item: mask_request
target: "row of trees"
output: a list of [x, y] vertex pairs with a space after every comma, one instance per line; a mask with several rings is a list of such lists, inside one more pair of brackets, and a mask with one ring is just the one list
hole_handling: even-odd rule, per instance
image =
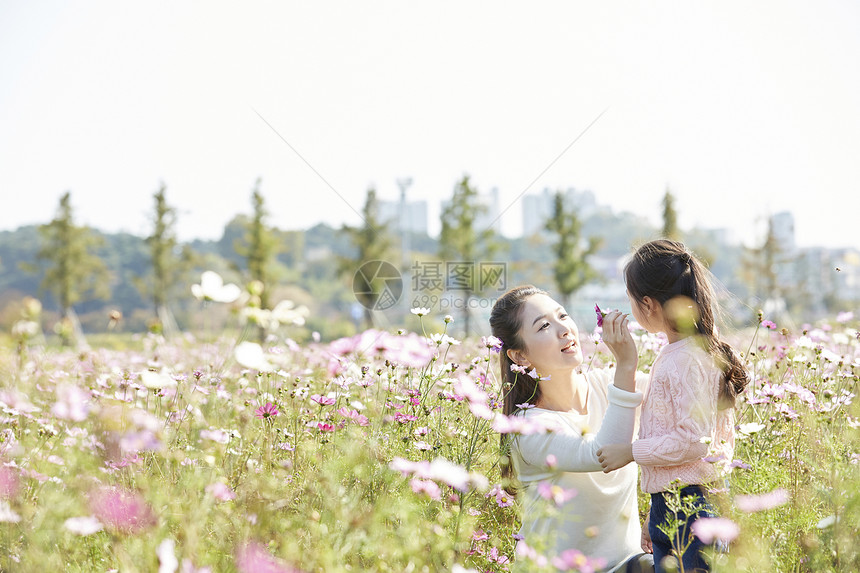
[[[339, 255], [333, 264], [344, 285], [351, 285], [356, 271], [364, 262], [401, 260], [405, 266], [416, 255], [443, 261], [462, 261], [521, 260], [524, 253], [505, 252], [513, 244], [496, 235], [491, 228], [478, 229], [476, 223], [487, 208], [479, 200], [479, 191], [465, 174], [455, 185], [451, 199], [444, 207], [441, 218], [442, 226], [435, 254], [399, 253], [389, 223], [380, 219], [378, 198], [374, 188], [367, 191], [360, 226], [343, 226], [329, 241], [345, 241], [352, 253]], [[74, 322], [74, 306], [84, 301], [110, 297], [107, 286], [111, 283], [106, 265], [96, 253], [101, 240], [94, 230], [75, 224], [70, 195], [67, 191], [60, 199], [56, 217], [49, 223], [40, 226], [41, 245], [37, 257], [40, 264], [29, 264], [29, 270], [43, 270], [42, 288], [54, 295], [64, 321]], [[297, 281], [306, 269], [299, 264], [301, 245], [269, 225], [268, 212], [258, 178], [251, 192], [252, 216], [238, 218], [229, 225], [221, 242], [227, 242], [234, 255], [232, 262], [252, 296], [249, 304], [270, 310], [275, 287], [291, 280]], [[154, 328], [160, 328], [171, 320], [170, 306], [181, 291], [186, 299], [189, 271], [201, 267], [201, 256], [190, 244], [180, 245], [176, 236], [177, 214], [166, 198], [166, 187], [162, 184], [153, 196], [152, 231], [145, 239], [148, 263], [146, 270], [133, 278], [133, 287], [150, 302]], [[575, 205], [568, 204], [560, 192], [555, 195], [551, 215], [546, 223], [550, 245], [548, 264], [525, 260], [523, 265], [549, 267], [558, 294], [568, 303], [585, 285], [603, 280], [603, 274], [592, 265], [593, 258], [604, 246], [607, 236], [587, 235]], [[760, 249], [747, 252], [752, 262], [745, 266], [745, 272], [766, 276], [768, 261], [773, 265], [775, 244], [768, 240]], [[657, 235], [680, 239], [674, 196], [667, 188], [663, 200], [663, 226]], [[482, 295], [479, 282], [460, 291], [464, 333], [471, 332], [470, 298]], [[355, 293], [362, 306], [364, 327], [374, 326], [373, 292]], [[294, 254], [285, 260], [277, 260], [286, 249]], [[764, 267], [760, 274], [750, 270], [760, 265]], [[710, 260], [714, 255], [705, 251], [705, 259]]]
[[[51, 293], [57, 301], [63, 321], [74, 322], [74, 306], [82, 301], [109, 298], [110, 275], [106, 265], [94, 252], [102, 245], [99, 237], [90, 229], [75, 223], [70, 191], [61, 196], [56, 216], [52, 221], [39, 227], [42, 244], [37, 256], [43, 265], [42, 289]], [[149, 261], [148, 273], [135, 277], [134, 285], [143, 296], [151, 301], [154, 325], [161, 328], [170, 318], [169, 307], [189, 269], [195, 265], [196, 255], [188, 245], [180, 246], [176, 234], [177, 214], [166, 198], [166, 188], [163, 184], [153, 195], [152, 232], [145, 239]], [[476, 221], [487, 207], [478, 201], [479, 193], [467, 174], [455, 184], [452, 197], [442, 212], [442, 225], [437, 254], [442, 261], [488, 261], [501, 254], [502, 244], [491, 228], [476, 229]], [[269, 213], [257, 179], [251, 194], [252, 216], [245, 221], [242, 238], [234, 241], [233, 249], [243, 262], [245, 281], [255, 283], [253, 305], [265, 309], [271, 308], [270, 292], [277, 279], [272, 271], [274, 258], [281, 248], [267, 220]], [[582, 228], [574, 208], [566, 207], [559, 193], [556, 198], [556, 211], [548, 226], [559, 238], [554, 250], [557, 259], [553, 272], [560, 291], [565, 298], [598, 276], [587, 260], [599, 244], [597, 239], [589, 239], [587, 248], [580, 248]], [[390, 261], [397, 255], [393, 235], [386, 222], [380, 219], [378, 198], [374, 189], [368, 189], [362, 213], [362, 224], [358, 226], [343, 225], [341, 233], [353, 247], [353, 256], [341, 256], [337, 261], [338, 271], [345, 281], [350, 281], [357, 268], [364, 262], [373, 260]], [[464, 330], [470, 332], [469, 300], [480, 293], [480, 288], [472, 283], [461, 291]], [[373, 306], [370, 299], [358, 301], [363, 304], [365, 327], [374, 326]], [[30, 265], [30, 270], [37, 271], [37, 265]]]

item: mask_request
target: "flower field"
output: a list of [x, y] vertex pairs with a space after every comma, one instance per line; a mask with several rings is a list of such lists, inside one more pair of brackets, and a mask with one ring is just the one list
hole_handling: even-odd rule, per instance
[[[444, 332], [396, 333], [370, 331], [328, 343], [300, 344], [273, 332], [260, 344], [247, 340], [251, 327], [243, 335], [202, 341], [187, 336], [168, 341], [154, 334], [140, 338], [136, 350], [60, 350], [33, 344], [7, 344], [0, 359], [0, 571], [150, 571], [169, 572], [508, 571], [521, 562], [531, 570], [590, 571], [601, 565], [574, 553], [547, 562], [536, 548], [517, 545], [517, 502], [499, 482], [499, 431], [534, 431], [500, 415], [497, 359], [492, 340], [455, 340]], [[860, 571], [860, 497], [857, 388], [860, 371], [860, 344], [856, 319], [847, 312], [835, 320], [790, 333], [767, 321], [735, 338], [754, 380], [737, 407], [738, 440], [734, 460], [710, 460], [730, 469], [726, 490], [716, 495], [724, 520], [699, 534], [732, 539], [728, 552], [713, 556], [716, 571]], [[597, 336], [584, 336], [585, 368], [603, 368], [611, 357]], [[641, 368], [647, 369], [663, 341], [639, 331]], [[547, 492], [548, 501], [575, 503], [575, 492]]]

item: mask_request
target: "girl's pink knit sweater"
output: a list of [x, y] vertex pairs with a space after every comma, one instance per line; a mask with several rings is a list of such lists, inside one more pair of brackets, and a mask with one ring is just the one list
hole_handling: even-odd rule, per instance
[[[734, 420], [732, 407], [718, 411], [718, 398], [722, 372], [708, 352], [691, 336], [665, 346], [654, 362], [645, 396], [640, 420], [639, 439], [632, 443], [633, 458], [642, 468], [641, 489], [648, 494], [666, 490], [675, 479], [685, 484], [707, 484], [719, 479], [725, 466], [731, 462], [734, 450]], [[711, 459], [719, 457], [718, 461], [703, 461], [706, 456]]]

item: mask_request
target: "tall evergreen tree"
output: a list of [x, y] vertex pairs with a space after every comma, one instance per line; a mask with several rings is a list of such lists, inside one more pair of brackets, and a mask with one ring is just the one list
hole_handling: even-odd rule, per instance
[[681, 236], [677, 221], [677, 212], [675, 208], [675, 197], [667, 186], [662, 202], [663, 212], [663, 218], [662, 237], [672, 240], [680, 240]]
[[[475, 274], [480, 263], [489, 261], [498, 248], [494, 231], [490, 228], [479, 230], [475, 228], [475, 222], [478, 216], [486, 212], [488, 207], [478, 202], [478, 191], [470, 182], [468, 174], [464, 176], [455, 186], [451, 200], [443, 209], [441, 216], [442, 225], [439, 243], [439, 255], [445, 263], [462, 263], [464, 272], [471, 269], [471, 276], [462, 276], [463, 281], [458, 281], [457, 289], [464, 294], [463, 306], [464, 330], [465, 336], [470, 334], [470, 302], [473, 295], [482, 291], [481, 277]], [[451, 269], [446, 269], [446, 275], [450, 275]]]
[[[380, 277], [376, 271], [383, 267], [375, 262], [392, 264], [388, 261], [392, 253], [392, 238], [385, 229], [380, 219], [378, 202], [375, 189], [370, 187], [366, 194], [366, 198], [362, 211], [363, 224], [355, 227], [344, 225], [341, 230], [355, 249], [355, 257], [339, 257], [339, 273], [352, 280], [356, 297], [364, 308], [364, 320], [366, 328], [372, 328], [374, 324], [373, 311], [379, 301], [380, 296], [386, 287], [386, 275]], [[355, 288], [356, 283], [361, 283], [363, 288]], [[363, 273], [357, 275], [361, 268]]]
[[591, 237], [585, 242], [582, 236], [582, 224], [573, 208], [569, 210], [565, 208], [564, 197], [561, 192], [556, 192], [554, 199], [553, 215], [547, 220], [546, 229], [556, 235], [557, 239], [553, 247], [555, 258], [553, 266], [553, 273], [557, 287], [566, 305], [570, 304], [572, 295], [588, 283], [600, 278], [599, 273], [588, 263], [588, 258], [594, 254], [601, 245], [601, 240], [596, 237]]
[[265, 200], [259, 189], [261, 180], [257, 179], [252, 195], [253, 214], [246, 227], [242, 243], [236, 245], [236, 252], [246, 259], [248, 271], [251, 281], [259, 281], [259, 307], [265, 309], [270, 308], [270, 291], [273, 285], [271, 269], [277, 254], [278, 246], [272, 231], [265, 223], [269, 213], [265, 206]]
[[146, 240], [150, 250], [152, 273], [151, 295], [156, 316], [160, 316], [166, 310], [170, 290], [175, 281], [178, 264], [175, 256], [177, 241], [175, 229], [176, 219], [176, 210], [168, 205], [165, 194], [166, 188], [164, 183], [154, 195], [155, 203], [153, 217], [153, 232]]
[[[82, 301], [110, 297], [110, 277], [104, 262], [93, 252], [101, 245], [101, 241], [89, 228], [76, 226], [69, 191], [61, 196], [57, 213], [52, 221], [39, 227], [42, 243], [36, 258], [49, 262], [42, 283], [42, 289], [47, 290], [55, 296], [64, 319], [69, 322], [73, 316], [73, 306]], [[68, 334], [63, 337], [63, 343], [70, 343]]]

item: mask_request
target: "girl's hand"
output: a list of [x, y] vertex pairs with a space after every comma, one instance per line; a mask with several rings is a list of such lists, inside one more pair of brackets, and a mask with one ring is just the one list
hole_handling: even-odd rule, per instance
[[618, 311], [613, 311], [604, 316], [602, 325], [603, 331], [602, 338], [616, 359], [619, 367], [631, 367], [635, 370], [638, 364], [638, 355], [636, 346], [630, 333], [628, 327], [627, 315], [623, 314]]
[[644, 552], [649, 554], [653, 553], [653, 548], [652, 541], [650, 535], [649, 529], [650, 519], [650, 511], [646, 514], [646, 518], [641, 530], [640, 546]]
[[614, 380], [614, 384], [618, 389], [630, 392], [635, 392], [635, 372], [638, 365], [638, 356], [637, 349], [628, 328], [627, 316], [617, 311], [612, 311], [603, 318], [603, 333], [602, 338], [615, 357], [617, 362]]
[[633, 461], [632, 448], [632, 444], [607, 444], [597, 451], [597, 456], [605, 474], [621, 468]]

